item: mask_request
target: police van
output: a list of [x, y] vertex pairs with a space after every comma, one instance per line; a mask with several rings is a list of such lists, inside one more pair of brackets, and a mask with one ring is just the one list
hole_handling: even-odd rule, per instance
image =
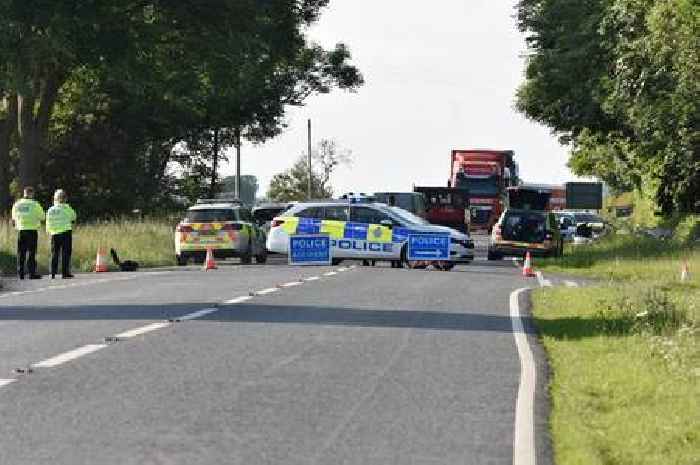
[[317, 202], [306, 202], [297, 204], [280, 216], [273, 219], [267, 241], [267, 247], [271, 252], [288, 254], [289, 236], [297, 234], [313, 234], [326, 233], [330, 237], [333, 261], [337, 264], [346, 259], [381, 261], [388, 261], [400, 266], [407, 262], [407, 241], [410, 233], [449, 233], [451, 241], [450, 250], [450, 263], [470, 263], [474, 257], [474, 244], [468, 235], [444, 226], [433, 225], [405, 210], [379, 203], [354, 203], [347, 200], [330, 200]]

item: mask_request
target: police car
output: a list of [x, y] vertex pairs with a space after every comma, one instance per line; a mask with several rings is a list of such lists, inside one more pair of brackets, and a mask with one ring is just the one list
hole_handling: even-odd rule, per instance
[[411, 232], [426, 233], [449, 233], [451, 240], [450, 252], [452, 263], [470, 263], [474, 257], [474, 244], [468, 235], [447, 227], [433, 225], [405, 210], [379, 203], [353, 203], [346, 200], [310, 202], [297, 204], [280, 216], [273, 219], [266, 246], [271, 252], [287, 254], [290, 234], [305, 234], [326, 233], [330, 235], [333, 259], [336, 264], [345, 259], [388, 261], [401, 264], [407, 262], [407, 246], [408, 236]]
[[265, 246], [265, 234], [261, 228], [254, 223], [251, 211], [243, 206], [239, 201], [220, 199], [199, 199], [196, 204], [188, 209], [185, 217], [177, 226], [175, 232], [175, 248], [177, 263], [181, 266], [186, 265], [190, 258], [199, 263], [204, 261], [207, 249], [211, 248], [215, 257], [219, 258], [238, 257], [243, 264], [250, 264], [253, 258], [259, 263], [264, 263], [267, 259], [267, 252]]

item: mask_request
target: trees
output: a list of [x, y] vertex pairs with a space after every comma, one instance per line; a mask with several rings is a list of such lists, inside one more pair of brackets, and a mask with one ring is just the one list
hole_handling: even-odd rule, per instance
[[[328, 0], [205, 0], [197, 2], [159, 2], [128, 0], [61, 2], [0, 0], [0, 98], [0, 154], [0, 169], [9, 161], [10, 167], [2, 173], [12, 173], [22, 185], [30, 183], [49, 191], [43, 176], [50, 167], [72, 166], [97, 170], [98, 163], [82, 163], [95, 154], [81, 152], [87, 146], [76, 142], [75, 137], [117, 141], [122, 151], [117, 157], [143, 169], [125, 176], [101, 176], [109, 185], [100, 192], [114, 192], [112, 183], [131, 183], [134, 205], [149, 210], [169, 179], [166, 168], [173, 162], [180, 162], [202, 174], [209, 169], [211, 190], [215, 192], [220, 151], [231, 145], [230, 134], [240, 132], [245, 139], [260, 142], [281, 132], [286, 106], [302, 104], [310, 94], [327, 92], [334, 87], [353, 90], [363, 83], [361, 74], [349, 62], [350, 54], [342, 44], [328, 51], [308, 41], [304, 29], [317, 18]], [[10, 180], [0, 175], [0, 212], [8, 207], [1, 202]], [[101, 156], [115, 156], [106, 146], [97, 151]], [[53, 158], [59, 152], [66, 158], [55, 164]], [[17, 149], [18, 157], [8, 157], [12, 148]], [[205, 145], [211, 148], [206, 156], [202, 156]]]
[[598, 176], [620, 190], [646, 187], [654, 190], [657, 203], [666, 215], [676, 211], [690, 211], [700, 195], [700, 155], [698, 149], [698, 119], [700, 99], [697, 38], [700, 15], [694, 0], [594, 0], [583, 2], [564, 0], [521, 0], [518, 5], [519, 27], [527, 33], [531, 53], [528, 59], [525, 81], [518, 91], [517, 108], [531, 118], [547, 125], [572, 147], [571, 167], [576, 174]]
[[[319, 143], [315, 151], [312, 151], [312, 171], [311, 176], [312, 198], [330, 198], [334, 194], [330, 181], [332, 174], [339, 165], [351, 163], [351, 151], [339, 149], [335, 141], [323, 139]], [[274, 201], [283, 202], [306, 199], [308, 195], [308, 155], [302, 153], [292, 167], [285, 171], [276, 175], [272, 178], [267, 196]]]

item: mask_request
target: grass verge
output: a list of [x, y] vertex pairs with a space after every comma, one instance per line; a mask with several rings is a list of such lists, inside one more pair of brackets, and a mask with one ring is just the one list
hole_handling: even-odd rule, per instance
[[[74, 271], [91, 271], [94, 267], [98, 247], [116, 248], [121, 260], [129, 259], [137, 261], [142, 267], [167, 266], [175, 264], [174, 249], [173, 225], [163, 221], [147, 220], [140, 222], [129, 220], [117, 220], [79, 225], [73, 233], [73, 255], [72, 266]], [[14, 273], [15, 267], [16, 233], [7, 220], [1, 220], [0, 225], [0, 273]], [[39, 233], [39, 247], [37, 260], [40, 272], [47, 273], [49, 268], [50, 252], [50, 239], [44, 232]], [[110, 269], [116, 269], [109, 257]]]
[[691, 270], [700, 270], [700, 254], [690, 247], [631, 237], [613, 237], [592, 246], [574, 250], [562, 259], [540, 262], [541, 268], [600, 279], [595, 284], [582, 288], [559, 288], [539, 289], [533, 293], [533, 311], [553, 372], [550, 387], [552, 402], [551, 428], [557, 465], [633, 465], [700, 464], [700, 332], [700, 283], [695, 273], [687, 282], [680, 283], [680, 259], [688, 259]]

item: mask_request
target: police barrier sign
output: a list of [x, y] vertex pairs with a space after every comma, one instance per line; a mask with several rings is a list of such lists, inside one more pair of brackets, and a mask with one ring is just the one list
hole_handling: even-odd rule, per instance
[[312, 235], [291, 235], [289, 238], [289, 252], [288, 256], [290, 265], [331, 265], [331, 248], [330, 237], [325, 234], [314, 234]]
[[425, 260], [438, 260], [442, 261], [450, 259], [450, 237], [449, 233], [421, 233], [417, 234], [411, 233], [408, 239], [408, 261]]

